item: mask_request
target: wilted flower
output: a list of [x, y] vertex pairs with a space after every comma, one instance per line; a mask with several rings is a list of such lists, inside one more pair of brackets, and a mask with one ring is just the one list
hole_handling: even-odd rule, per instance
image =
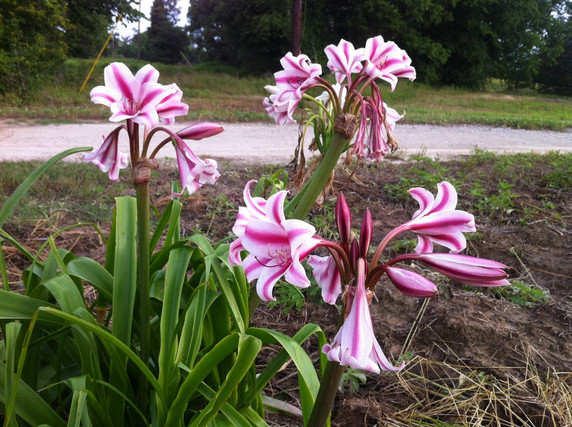
[[128, 155], [120, 151], [118, 137], [121, 127], [119, 127], [109, 134], [100, 147], [95, 149], [91, 152], [83, 156], [83, 161], [92, 163], [99, 167], [102, 172], [109, 172], [109, 179], [115, 181], [119, 181], [119, 170], [128, 166]]

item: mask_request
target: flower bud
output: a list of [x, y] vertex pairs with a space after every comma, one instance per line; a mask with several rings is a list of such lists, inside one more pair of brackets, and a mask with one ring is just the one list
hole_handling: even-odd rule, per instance
[[351, 213], [350, 208], [345, 198], [340, 191], [337, 201], [335, 211], [335, 217], [338, 230], [340, 236], [340, 240], [344, 248], [346, 248], [350, 241], [351, 231]]
[[360, 234], [359, 252], [360, 256], [366, 259], [368, 254], [371, 242], [373, 230], [373, 225], [370, 211], [367, 209], [364, 215], [364, 217]]
[[397, 289], [404, 294], [412, 297], [425, 298], [430, 298], [438, 295], [438, 290], [435, 284], [423, 276], [411, 271], [396, 267], [391, 267], [387, 266], [385, 270], [388, 276]]
[[223, 127], [216, 124], [207, 122], [201, 123], [189, 126], [176, 133], [180, 138], [185, 139], [199, 140], [208, 137], [216, 135], [220, 133], [224, 130]]

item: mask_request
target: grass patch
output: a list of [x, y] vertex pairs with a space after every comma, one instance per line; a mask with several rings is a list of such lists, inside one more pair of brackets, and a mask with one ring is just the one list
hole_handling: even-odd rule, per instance
[[[564, 130], [572, 128], [572, 98], [539, 95], [529, 90], [510, 91], [491, 86], [488, 91], [478, 92], [449, 87], [435, 88], [403, 80], [392, 93], [386, 84], [381, 86], [386, 102], [395, 109], [408, 112], [401, 123], [436, 124], [475, 124], [527, 129], [541, 129]], [[175, 81], [184, 93], [183, 101], [190, 105], [188, 119], [193, 121], [208, 120], [228, 122], [271, 122], [262, 105], [262, 101], [265, 96], [264, 85], [275, 84], [272, 75], [257, 77], [242, 77], [238, 70], [206, 64], [187, 66], [153, 64], [161, 73], [160, 82], [167, 84]], [[108, 110], [90, 102], [89, 93], [92, 87], [103, 84], [103, 70], [113, 59], [103, 57], [83, 91], [79, 91], [92, 65], [92, 60], [69, 59], [64, 65], [58, 75], [45, 80], [44, 86], [23, 100], [9, 94], [0, 96], [0, 118], [23, 120], [56, 120], [60, 122], [69, 122], [91, 120], [106, 120], [109, 115]], [[131, 59], [115, 59], [123, 61], [134, 71], [147, 63]]]

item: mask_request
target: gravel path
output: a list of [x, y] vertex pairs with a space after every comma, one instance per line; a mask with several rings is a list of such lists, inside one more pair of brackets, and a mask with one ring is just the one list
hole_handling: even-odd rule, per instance
[[[413, 154], [422, 154], [426, 156], [445, 160], [471, 154], [476, 149], [480, 149], [502, 153], [531, 152], [544, 153], [549, 151], [572, 152], [572, 132], [535, 131], [467, 125], [457, 126], [413, 125], [398, 125], [394, 134], [401, 148], [395, 153], [404, 159]], [[197, 155], [218, 159], [262, 163], [288, 163], [292, 158], [297, 142], [298, 127], [294, 125], [280, 126], [272, 124], [223, 124], [225, 131], [220, 135], [201, 141], [192, 141], [190, 145]], [[96, 146], [100, 144], [102, 136], [106, 135], [116, 126], [111, 123], [103, 123], [36, 125], [0, 122], [0, 161], [46, 159], [68, 148], [83, 146]], [[172, 147], [167, 147], [160, 152], [160, 157], [174, 158], [175, 154]], [[174, 129], [180, 129], [187, 124], [178, 123]], [[81, 156], [76, 154], [75, 160]]]

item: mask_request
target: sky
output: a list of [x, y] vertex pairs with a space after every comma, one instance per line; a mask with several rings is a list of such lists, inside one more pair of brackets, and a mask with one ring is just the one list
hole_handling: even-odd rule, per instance
[[[153, 0], [141, 0], [141, 12], [149, 19], [141, 19], [140, 24], [141, 28], [141, 32], [145, 31], [150, 25], [150, 13], [153, 2]], [[121, 23], [118, 25], [116, 30], [120, 37], [129, 37], [137, 33], [138, 22], [128, 24], [127, 26]], [[180, 10], [179, 19], [179, 25], [181, 26], [186, 25], [187, 14], [189, 5], [189, 0], [178, 0], [177, 6]], [[132, 1], [133, 7], [138, 7], [133, 3]]]

